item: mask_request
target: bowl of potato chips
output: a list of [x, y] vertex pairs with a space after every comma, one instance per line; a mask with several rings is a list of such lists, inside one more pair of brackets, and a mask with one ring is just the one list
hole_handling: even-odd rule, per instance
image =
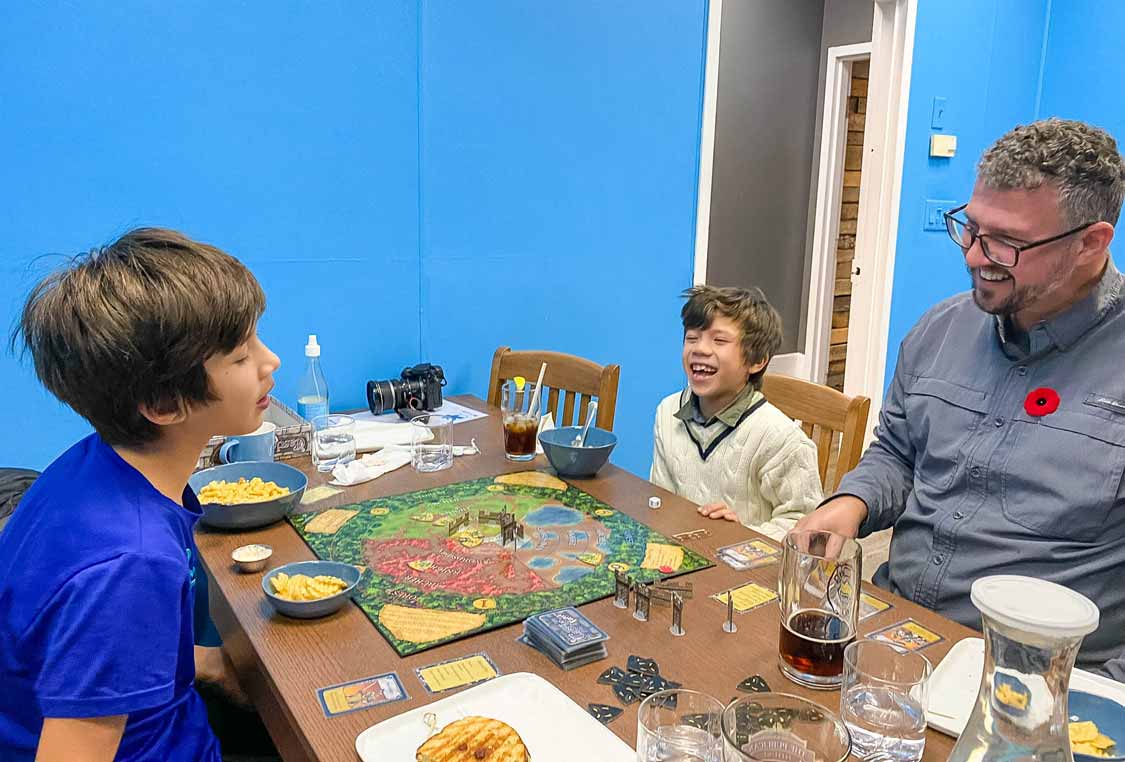
[[299, 503], [307, 485], [307, 477], [296, 468], [279, 462], [243, 462], [221, 465], [195, 472], [189, 479], [189, 485], [200, 501], [203, 513], [200, 522], [210, 527], [224, 529], [248, 529], [266, 526], [282, 519]]
[[289, 617], [307, 619], [325, 616], [334, 612], [346, 604], [359, 581], [361, 576], [360, 568], [345, 563], [330, 561], [306, 561], [287, 564], [273, 569], [263, 577], [262, 586], [267, 598], [278, 612]]

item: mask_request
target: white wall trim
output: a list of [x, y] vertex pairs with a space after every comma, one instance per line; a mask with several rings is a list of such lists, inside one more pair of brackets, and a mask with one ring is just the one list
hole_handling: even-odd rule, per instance
[[722, 5], [722, 0], [710, 0], [708, 14], [703, 109], [701, 128], [699, 179], [693, 284], [698, 285], [706, 282], [707, 260], [717, 111]]
[[833, 303], [835, 288], [835, 267], [847, 134], [847, 100], [850, 94], [850, 71], [852, 62], [869, 57], [872, 49], [871, 42], [828, 47], [819, 163], [816, 196], [804, 352], [806, 357], [807, 375], [802, 376], [818, 383], [825, 383], [827, 377]]
[[877, 418], [883, 396], [888, 349], [890, 308], [899, 220], [912, 61], [918, 0], [875, 0], [865, 144], [857, 228], [855, 265], [861, 269], [861, 276], [854, 277], [849, 330], [849, 345], [844, 384], [845, 394], [869, 396], [872, 402], [867, 439]]

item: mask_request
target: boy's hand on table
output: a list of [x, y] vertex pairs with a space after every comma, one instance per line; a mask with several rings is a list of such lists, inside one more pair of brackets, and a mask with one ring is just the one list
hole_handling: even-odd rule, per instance
[[196, 681], [206, 683], [217, 687], [228, 699], [244, 707], [252, 707], [251, 701], [239, 683], [233, 665], [221, 647], [207, 647], [195, 645], [194, 649], [196, 672]]
[[698, 512], [703, 516], [712, 519], [725, 519], [729, 521], [738, 521], [738, 517], [733, 510], [723, 503], [711, 503], [699, 507]]

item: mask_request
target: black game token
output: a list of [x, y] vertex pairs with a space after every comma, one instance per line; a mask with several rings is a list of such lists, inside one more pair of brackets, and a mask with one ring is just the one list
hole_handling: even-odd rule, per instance
[[747, 714], [752, 717], [759, 717], [766, 712], [765, 706], [755, 700], [746, 704], [745, 707]]
[[609, 705], [597, 704], [592, 703], [588, 705], [588, 710], [590, 714], [603, 724], [607, 724], [615, 719], [623, 713], [623, 709]]
[[753, 693], [762, 693], [771, 692], [771, 688], [761, 675], [754, 675], [746, 678], [737, 685], [737, 689], [744, 692]]
[[627, 671], [647, 675], [659, 675], [659, 668], [655, 660], [649, 658], [633, 655], [629, 655], [627, 663]]
[[659, 707], [673, 710], [677, 708], [678, 700], [678, 694], [671, 693], [663, 696], [659, 696], [652, 700], [654, 704]]
[[614, 665], [600, 674], [597, 680], [598, 684], [615, 685], [620, 683], [627, 673]]
[[824, 715], [816, 709], [807, 709], [805, 710], [801, 710], [798, 714], [799, 719], [806, 722], [820, 722], [824, 720]]
[[715, 721], [715, 714], [705, 713], [700, 714], [686, 714], [681, 717], [682, 724], [705, 730]]
[[669, 681], [656, 674], [655, 676], [644, 676], [640, 690], [641, 694], [646, 697], [658, 692], [669, 688]]
[[635, 689], [631, 687], [623, 685], [617, 685], [612, 689], [620, 702], [627, 706], [639, 700], [639, 695]]
[[650, 676], [635, 672], [631, 672], [626, 674], [619, 680], [618, 684], [639, 690], [645, 685], [645, 680], [653, 676]]

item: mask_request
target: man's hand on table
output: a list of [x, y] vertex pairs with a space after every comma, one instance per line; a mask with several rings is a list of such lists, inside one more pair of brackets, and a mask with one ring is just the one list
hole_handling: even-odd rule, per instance
[[698, 512], [703, 516], [712, 519], [724, 519], [730, 521], [738, 521], [738, 517], [733, 510], [723, 503], [711, 503], [699, 507]]
[[[860, 527], [868, 515], [868, 506], [860, 499], [851, 495], [842, 495], [826, 502], [815, 511], [806, 515], [798, 521], [793, 531], [817, 531], [830, 532], [850, 538], [857, 537]], [[841, 542], [837, 541], [834, 543], [830, 541], [827, 550], [828, 557], [832, 557], [840, 551]]]
[[230, 700], [239, 705], [247, 708], [252, 707], [252, 703], [238, 681], [232, 664], [221, 647], [207, 647], [195, 645], [194, 649], [196, 672], [196, 681], [211, 685], [217, 688]]

